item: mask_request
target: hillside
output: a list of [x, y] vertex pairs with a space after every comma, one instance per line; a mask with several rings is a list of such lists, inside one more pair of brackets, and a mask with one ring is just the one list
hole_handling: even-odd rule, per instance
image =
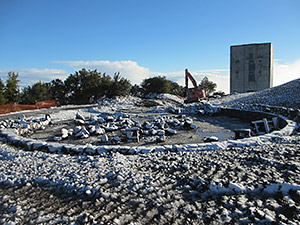
[[227, 98], [223, 101], [224, 106], [235, 107], [239, 105], [244, 104], [251, 105], [256, 104], [285, 107], [288, 108], [293, 108], [295, 109], [300, 108], [300, 79], [296, 79], [285, 84], [268, 89], [261, 91], [253, 93], [238, 94], [237, 96], [234, 95]]

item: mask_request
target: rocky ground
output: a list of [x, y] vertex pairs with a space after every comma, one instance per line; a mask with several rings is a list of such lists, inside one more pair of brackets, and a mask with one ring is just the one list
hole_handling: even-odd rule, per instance
[[[147, 154], [125, 155], [114, 151], [107, 154], [91, 156], [80, 155], [52, 154], [39, 151], [24, 151], [2, 143], [0, 149], [0, 224], [7, 224], [250, 224], [300, 224], [300, 156], [299, 133], [295, 132], [292, 136], [280, 136], [258, 146], [236, 148], [214, 151], [156, 152]], [[137, 107], [133, 105], [114, 102], [114, 111], [124, 111]], [[69, 119], [71, 115], [62, 115], [55, 111], [52, 119]], [[102, 104], [99, 110], [111, 110], [110, 104]], [[235, 105], [247, 104], [235, 97]], [[158, 112], [162, 109], [158, 106], [150, 110]], [[234, 105], [228, 101], [221, 103]], [[265, 92], [268, 96], [273, 93]]]
[[299, 90], [300, 86], [300, 78], [289, 82], [285, 84], [261, 91], [260, 92], [240, 94], [228, 96], [228, 98], [224, 100], [223, 98], [220, 103], [224, 106], [233, 107], [241, 107], [241, 105], [252, 105], [257, 104], [275, 106], [297, 109], [300, 109], [300, 94]]
[[288, 224], [300, 224], [300, 160], [299, 135], [295, 136], [280, 138], [266, 145], [254, 147], [230, 149], [223, 151], [212, 151], [173, 153], [159, 153], [140, 155], [124, 155], [116, 153], [106, 157], [94, 156], [76, 156], [47, 154], [40, 152], [26, 152], [12, 149], [4, 145], [1, 146], [1, 177], [6, 176], [6, 182], [2, 182], [0, 190], [1, 202], [0, 208], [2, 212], [0, 218], [1, 224], [80, 224], [84, 223], [95, 224], [205, 224], [259, 223], [268, 224], [276, 223]]

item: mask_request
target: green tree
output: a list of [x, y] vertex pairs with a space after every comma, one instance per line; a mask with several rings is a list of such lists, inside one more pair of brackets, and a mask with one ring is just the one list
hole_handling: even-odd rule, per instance
[[22, 103], [25, 104], [35, 104], [36, 102], [49, 100], [53, 98], [52, 97], [50, 91], [50, 83], [43, 83], [40, 81], [30, 86], [24, 88], [23, 91]]
[[5, 86], [1, 78], [0, 80], [0, 105], [1, 105], [6, 103], [6, 99], [4, 95], [4, 90]]
[[179, 95], [179, 96], [183, 96], [185, 95], [185, 91], [184, 87], [178, 84], [177, 82], [169, 81], [170, 83], [170, 94]]
[[131, 85], [129, 80], [121, 77], [120, 74], [121, 73], [115, 73], [110, 85], [109, 90], [107, 94], [107, 97], [119, 96], [123, 96], [128, 95], [130, 91]]
[[98, 73], [97, 70], [92, 71], [83, 69], [73, 75], [68, 76], [64, 83], [65, 89], [65, 99], [67, 103], [79, 104], [83, 104], [90, 103], [96, 100], [102, 96], [107, 95], [111, 84], [111, 78], [105, 74]]
[[169, 93], [171, 94], [183, 96], [184, 94], [184, 88], [177, 83], [169, 80], [165, 77], [159, 76], [158, 76], [150, 78], [146, 79], [145, 78], [141, 84], [144, 94], [153, 93]]
[[157, 77], [147, 78], [149, 79], [144, 79], [141, 84], [142, 88], [143, 88], [144, 94], [153, 93], [170, 93], [171, 85], [171, 83], [167, 80], [165, 76], [161, 77], [162, 76], [155, 76]]
[[64, 101], [65, 97], [65, 86], [63, 81], [59, 79], [55, 79], [50, 82], [50, 91], [51, 99], [56, 99], [57, 97], [60, 101]]
[[8, 74], [8, 78], [6, 82], [6, 86], [4, 90], [4, 95], [7, 100], [8, 103], [14, 103], [18, 101], [20, 99], [21, 95], [21, 93], [18, 84], [21, 81], [17, 79], [19, 75], [18, 73], [16, 74], [13, 72], [9, 72]]
[[217, 84], [211, 81], [209, 81], [207, 77], [204, 77], [201, 82], [199, 86], [200, 91], [201, 90], [205, 90], [206, 94], [208, 95], [212, 93], [216, 90]]
[[130, 90], [130, 94], [137, 97], [141, 97], [143, 93], [143, 89], [138, 85], [136, 84], [132, 86]]
[[102, 75], [100, 75], [100, 82], [99, 86], [98, 95], [99, 99], [101, 97], [108, 96], [110, 91], [111, 81], [112, 83], [112, 78], [108, 75], [105, 73]]

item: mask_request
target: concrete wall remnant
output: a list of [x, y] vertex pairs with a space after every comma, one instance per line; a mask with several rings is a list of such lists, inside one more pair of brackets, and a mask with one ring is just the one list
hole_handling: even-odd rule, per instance
[[265, 89], [273, 87], [273, 47], [271, 43], [262, 43], [260, 44], [250, 44], [231, 46], [230, 49], [230, 93], [239, 93], [259, 91]]

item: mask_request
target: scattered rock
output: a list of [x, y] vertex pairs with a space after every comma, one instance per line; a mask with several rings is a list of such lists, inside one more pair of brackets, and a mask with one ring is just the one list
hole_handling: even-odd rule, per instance
[[204, 141], [205, 143], [210, 142], [218, 142], [219, 140], [219, 138], [215, 136], [211, 136], [209, 137], [204, 137]]

